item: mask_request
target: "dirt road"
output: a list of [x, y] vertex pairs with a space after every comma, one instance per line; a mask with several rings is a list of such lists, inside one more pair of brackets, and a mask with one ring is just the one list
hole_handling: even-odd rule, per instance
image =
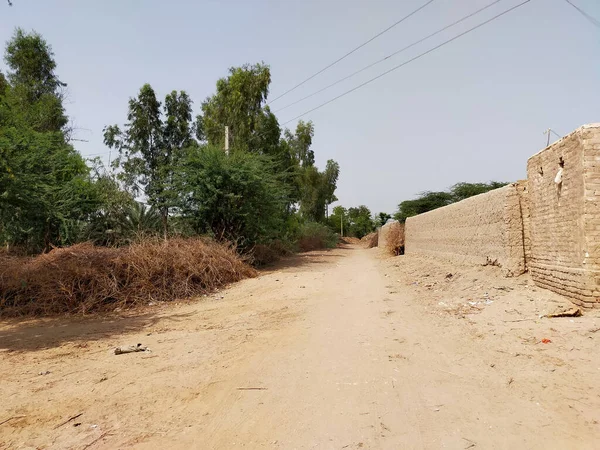
[[[0, 448], [25, 448], [338, 449], [505, 449], [598, 448], [600, 444], [600, 365], [598, 313], [590, 313], [578, 318], [543, 319], [538, 316], [565, 303], [559, 296], [531, 287], [526, 277], [504, 279], [495, 268], [462, 268], [424, 259], [404, 257], [382, 259], [375, 250], [352, 247], [294, 257], [272, 272], [240, 283], [210, 298], [186, 304], [150, 306], [146, 312], [132, 316], [82, 320], [64, 319], [0, 323], [0, 399]], [[149, 346], [152, 352], [114, 356], [115, 345], [139, 343]]]

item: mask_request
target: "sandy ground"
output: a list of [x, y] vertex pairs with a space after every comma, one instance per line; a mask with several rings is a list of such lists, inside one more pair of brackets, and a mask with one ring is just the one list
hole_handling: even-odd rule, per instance
[[[550, 319], [539, 317], [569, 303], [559, 296], [534, 287], [526, 276], [508, 280], [494, 267], [468, 268], [419, 257], [382, 258], [377, 251], [354, 246], [327, 252], [315, 252], [288, 259], [276, 269], [199, 301], [150, 307], [133, 315], [98, 318], [9, 321], [0, 322], [0, 448], [149, 449], [242, 449], [575, 449], [600, 448], [600, 351], [600, 315], [587, 311], [583, 317]], [[114, 346], [140, 343], [152, 351], [114, 356]]]

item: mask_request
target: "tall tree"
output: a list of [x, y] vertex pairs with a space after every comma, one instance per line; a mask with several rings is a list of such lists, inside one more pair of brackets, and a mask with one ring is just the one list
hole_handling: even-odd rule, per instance
[[7, 244], [21, 245], [32, 251], [49, 248], [53, 245], [65, 244], [73, 241], [82, 221], [98, 205], [89, 175], [89, 170], [81, 156], [67, 142], [65, 127], [67, 122], [62, 99], [62, 89], [65, 85], [58, 78], [55, 72], [56, 64], [51, 48], [41, 36], [34, 32], [28, 33], [18, 28], [6, 47], [5, 60], [8, 66], [7, 76], [0, 77], [0, 240]]
[[[202, 115], [198, 122], [202, 124], [201, 129], [201, 134], [209, 144], [222, 148], [224, 144], [225, 126], [229, 127], [230, 145], [233, 151], [256, 151], [261, 148], [262, 137], [256, 132], [260, 123], [273, 118], [263, 107], [268, 94], [271, 77], [269, 67], [263, 64], [256, 64], [229, 68], [229, 77], [219, 79], [217, 83], [217, 92], [202, 103]], [[280, 139], [277, 135], [275, 143]]]
[[129, 100], [128, 121], [123, 130], [117, 125], [107, 126], [104, 131], [104, 141], [106, 145], [119, 151], [119, 156], [114, 162], [115, 167], [121, 167], [120, 178], [135, 195], [145, 194], [149, 204], [160, 212], [164, 238], [168, 236], [168, 220], [170, 209], [174, 207], [178, 194], [174, 185], [174, 172], [185, 150], [193, 141], [193, 129], [191, 109], [192, 102], [184, 91], [178, 92], [174, 91], [167, 95], [162, 111], [153, 88], [147, 83], [140, 90], [138, 96]]

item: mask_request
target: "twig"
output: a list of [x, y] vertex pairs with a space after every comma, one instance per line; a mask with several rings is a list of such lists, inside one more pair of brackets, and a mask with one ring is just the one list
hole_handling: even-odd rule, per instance
[[4, 420], [5, 421], [0, 422], [0, 425], [4, 425], [3, 424], [8, 422], [14, 419], [23, 418], [27, 416], [23, 415], [17, 415], [19, 416], [14, 416]]
[[532, 318], [526, 318], [524, 319], [508, 320], [503, 320], [503, 322], [521, 322], [525, 321], [536, 320]]
[[107, 436], [111, 434], [110, 432], [104, 432], [97, 438], [93, 441], [88, 444], [84, 447], [83, 446], [82, 450], [85, 450], [93, 445], [100, 440]]
[[268, 390], [268, 388], [264, 387], [238, 387], [237, 390]]
[[79, 417], [83, 415], [83, 413], [80, 413], [76, 415], [71, 417], [65, 421], [58, 425], [53, 428], [56, 429]]

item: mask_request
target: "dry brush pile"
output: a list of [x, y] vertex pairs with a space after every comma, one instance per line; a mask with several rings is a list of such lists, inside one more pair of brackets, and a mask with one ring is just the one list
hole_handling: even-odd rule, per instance
[[370, 233], [364, 236], [361, 240], [361, 241], [366, 247], [367, 248], [374, 248], [378, 246], [378, 232], [376, 231], [377, 232]]
[[90, 244], [78, 244], [70, 247], [55, 249], [48, 253], [32, 258], [0, 256], [0, 316], [33, 315], [47, 315], [65, 313], [86, 313], [132, 307], [152, 301], [167, 301], [192, 297], [210, 292], [226, 284], [257, 275], [256, 271], [240, 259], [233, 248], [204, 239], [172, 239], [168, 241], [149, 241], [120, 248], [97, 247]]

